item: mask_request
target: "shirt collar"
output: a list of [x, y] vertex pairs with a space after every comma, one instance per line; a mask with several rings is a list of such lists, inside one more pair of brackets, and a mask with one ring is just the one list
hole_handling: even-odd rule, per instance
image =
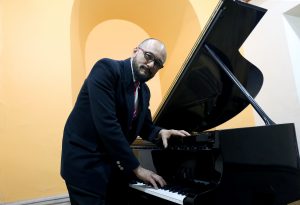
[[133, 64], [133, 58], [131, 58], [130, 61], [131, 68], [133, 80], [134, 83], [136, 80], [134, 74], [133, 67], [132, 62]]

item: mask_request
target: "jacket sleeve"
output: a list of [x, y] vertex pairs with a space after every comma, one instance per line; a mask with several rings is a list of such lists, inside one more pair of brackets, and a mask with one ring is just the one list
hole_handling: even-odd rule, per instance
[[145, 121], [143, 125], [143, 127], [141, 131], [141, 137], [145, 140], [150, 141], [154, 143], [158, 143], [157, 138], [159, 131], [163, 128], [156, 126], [154, 126], [152, 121], [151, 114], [150, 110], [147, 111], [147, 117], [146, 115]]
[[120, 72], [118, 68], [118, 63], [108, 59], [104, 59], [99, 61], [96, 63], [87, 79], [88, 90], [89, 94], [90, 104], [92, 116], [97, 130], [104, 147], [121, 171], [123, 171], [126, 173], [131, 173], [131, 171], [139, 166], [139, 163], [132, 151], [122, 131], [121, 126], [118, 120], [116, 113], [116, 91], [120, 78]]

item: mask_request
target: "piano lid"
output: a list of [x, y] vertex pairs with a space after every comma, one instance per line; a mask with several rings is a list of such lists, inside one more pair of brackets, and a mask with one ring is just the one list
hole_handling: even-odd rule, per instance
[[225, 122], [239, 113], [249, 105], [249, 101], [241, 91], [221, 68], [217, 62], [211, 56], [206, 49], [208, 46], [229, 69], [237, 79], [246, 89], [253, 98], [257, 95], [263, 83], [263, 75], [260, 70], [240, 55], [239, 49], [248, 36], [266, 12], [266, 9], [255, 6], [235, 0], [221, 0], [218, 4], [213, 14], [193, 48], [168, 92], [154, 117], [154, 123], [159, 126], [170, 129], [184, 129], [188, 131], [202, 131], [212, 128]]

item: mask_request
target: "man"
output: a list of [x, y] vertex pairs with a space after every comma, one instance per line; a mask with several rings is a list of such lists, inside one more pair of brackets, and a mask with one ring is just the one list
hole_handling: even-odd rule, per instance
[[118, 61], [110, 59], [102, 59], [95, 64], [82, 87], [74, 107], [65, 125], [62, 149], [61, 174], [66, 183], [72, 205], [78, 205], [123, 204], [126, 197], [126, 190], [130, 177], [135, 175], [139, 179], [157, 188], [166, 184], [163, 178], [155, 173], [142, 167], [131, 150], [130, 145], [139, 135], [145, 140], [152, 141], [161, 140], [166, 148], [168, 139], [172, 136], [189, 136], [185, 130], [167, 130], [153, 125], [149, 108], [150, 91], [145, 82], [154, 77], [158, 70], [162, 68], [166, 58], [166, 50], [164, 44], [156, 39], [151, 38], [145, 40], [133, 50], [132, 58], [122, 61]]

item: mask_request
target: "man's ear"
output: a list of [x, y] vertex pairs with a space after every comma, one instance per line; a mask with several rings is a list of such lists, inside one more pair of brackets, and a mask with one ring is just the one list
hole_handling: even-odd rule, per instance
[[135, 57], [137, 53], [138, 49], [137, 47], [133, 49], [132, 57]]

